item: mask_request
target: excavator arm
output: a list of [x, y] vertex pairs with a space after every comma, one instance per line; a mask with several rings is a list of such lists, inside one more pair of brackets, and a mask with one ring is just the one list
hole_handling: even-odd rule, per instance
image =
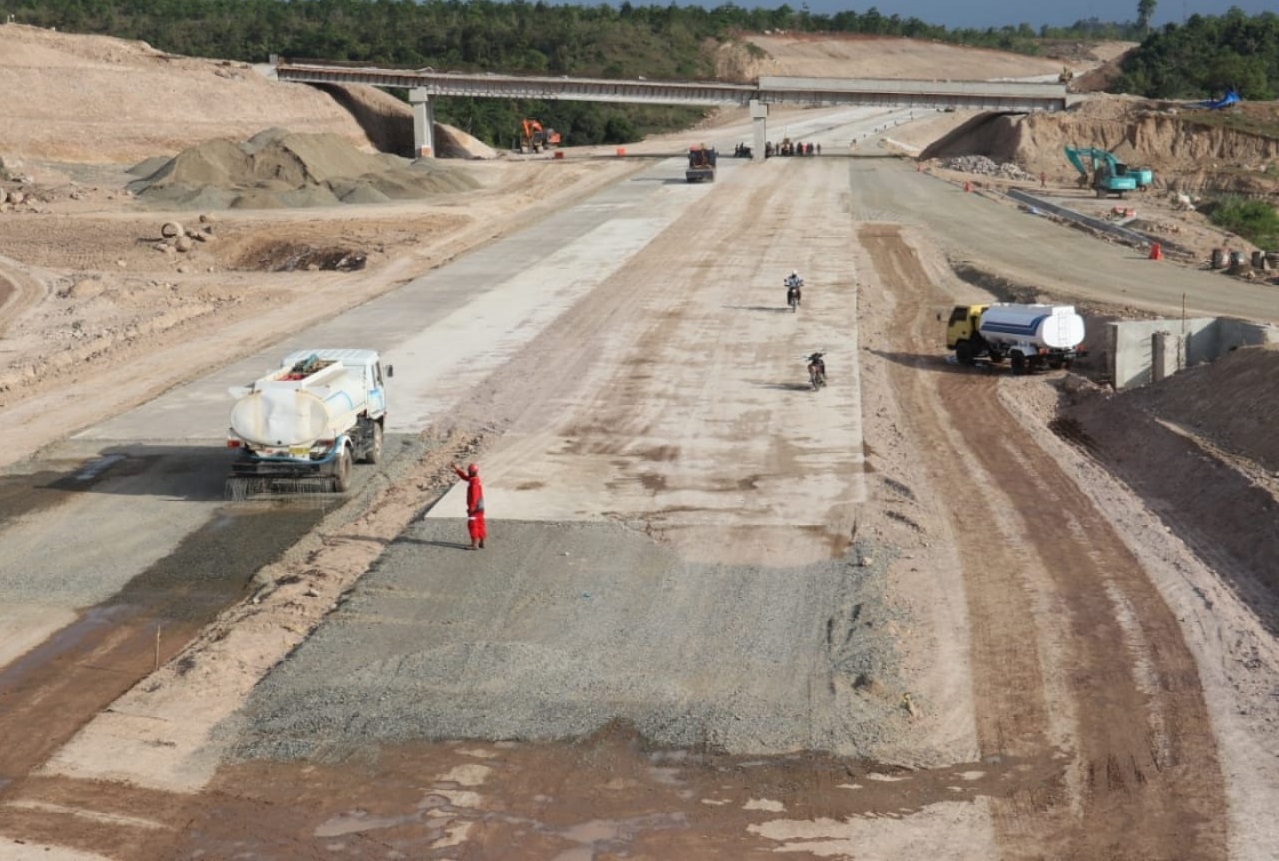
[[1078, 170], [1080, 174], [1086, 177], [1090, 177], [1090, 172], [1083, 162], [1083, 158], [1087, 157], [1092, 159], [1093, 149], [1077, 149], [1070, 147], [1065, 147], [1064, 151], [1067, 158], [1074, 167]]

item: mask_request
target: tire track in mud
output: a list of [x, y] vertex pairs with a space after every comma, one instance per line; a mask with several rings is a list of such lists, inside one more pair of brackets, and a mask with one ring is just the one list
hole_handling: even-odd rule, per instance
[[1017, 384], [934, 361], [939, 330], [930, 310], [944, 300], [895, 226], [867, 225], [860, 235], [887, 290], [897, 298], [898, 363], [893, 367], [904, 409], [912, 417], [931, 473], [937, 477], [958, 541], [972, 627], [973, 692], [983, 756], [1032, 755], [1064, 743], [1067, 759], [1064, 774], [1033, 791], [1005, 796], [993, 805], [996, 833], [1005, 858], [1226, 858], [1224, 788], [1195, 661], [1182, 639], [1176, 618], [1106, 518], [1019, 426], [998, 398], [998, 385]]

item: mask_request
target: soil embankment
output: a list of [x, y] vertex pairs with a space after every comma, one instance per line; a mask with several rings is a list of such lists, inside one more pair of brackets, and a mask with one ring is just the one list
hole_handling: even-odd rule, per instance
[[1078, 444], [1144, 495], [1173, 531], [1205, 557], [1278, 634], [1275, 621], [1279, 602], [1279, 532], [1261, 525], [1274, 523], [1279, 512], [1279, 436], [1274, 432], [1275, 404], [1279, 402], [1279, 346], [1241, 348], [1210, 365], [1192, 368], [1162, 382], [1121, 396], [1084, 398], [1065, 412], [1066, 429]]
[[1197, 111], [1178, 110], [1167, 104], [1121, 96], [1097, 96], [1061, 114], [998, 115], [981, 114], [923, 148], [921, 160], [975, 154], [985, 155], [997, 162], [1013, 162], [1034, 174], [1069, 175], [1070, 169], [1063, 153], [1064, 147], [1085, 148], [1094, 147], [1110, 151], [1129, 164], [1153, 168], [1156, 188], [1187, 193], [1226, 191], [1279, 194], [1279, 175], [1267, 171], [1267, 166], [1279, 161], [1279, 139], [1200, 122]]
[[718, 71], [721, 78], [745, 82], [769, 75], [815, 77], [984, 80], [1003, 78], [1054, 77], [1061, 71], [1061, 61], [1044, 57], [1021, 56], [999, 51], [969, 48], [929, 40], [893, 38], [851, 34], [778, 33], [751, 34], [741, 42], [721, 46], [717, 57]]
[[[5, 93], [5, 123], [0, 124], [0, 154], [22, 158], [99, 163], [139, 161], [159, 153], [172, 153], [212, 138], [246, 139], [265, 128], [284, 127], [337, 135], [358, 146], [373, 149], [380, 142], [393, 142], [379, 126], [411, 122], [411, 109], [391, 95], [369, 87], [350, 88], [349, 98], [341, 100], [311, 86], [273, 81], [248, 63], [181, 57], [157, 50], [146, 44], [101, 36], [76, 35], [16, 24], [0, 24], [0, 92]], [[365, 107], [357, 118], [343, 103], [353, 99]]]

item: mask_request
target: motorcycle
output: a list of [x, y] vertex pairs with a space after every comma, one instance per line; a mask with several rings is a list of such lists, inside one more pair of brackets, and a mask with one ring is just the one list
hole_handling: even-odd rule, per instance
[[787, 303], [793, 313], [797, 311], [801, 303], [801, 289], [803, 285], [803, 280], [789, 277], [784, 281], [787, 288]]
[[824, 353], [817, 352], [808, 357], [808, 368], [810, 383], [813, 390], [815, 391], [826, 386], [826, 369], [823, 357]]

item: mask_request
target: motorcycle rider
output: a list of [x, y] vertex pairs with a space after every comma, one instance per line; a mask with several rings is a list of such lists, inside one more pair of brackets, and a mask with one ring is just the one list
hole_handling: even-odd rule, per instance
[[810, 381], [815, 388], [825, 384], [826, 376], [826, 368], [822, 352], [815, 352], [808, 357], [808, 370], [810, 377]]
[[802, 301], [801, 289], [804, 283], [797, 270], [792, 270], [791, 274], [785, 279], [784, 283], [787, 288], [787, 302], [788, 306], [798, 306]]

